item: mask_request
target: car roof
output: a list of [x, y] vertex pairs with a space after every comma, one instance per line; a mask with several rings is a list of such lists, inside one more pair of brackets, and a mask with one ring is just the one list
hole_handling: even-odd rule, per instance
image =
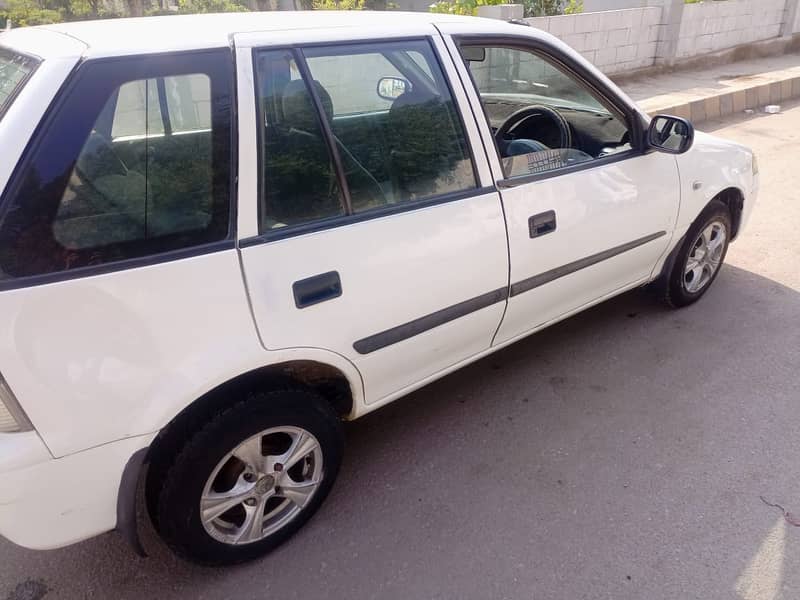
[[[0, 35], [0, 44], [15, 47], [23, 51], [29, 46], [31, 52], [45, 58], [64, 55], [68, 46], [75, 52], [77, 48], [83, 48], [81, 55], [91, 57], [223, 47], [229, 46], [232, 34], [251, 32], [350, 27], [376, 29], [420, 26], [446, 22], [475, 23], [481, 21], [497, 26], [499, 21], [436, 13], [369, 11], [268, 11], [212, 14], [174, 15], [75, 22], [15, 29]], [[55, 39], [63, 36], [70, 38], [69, 42]]]

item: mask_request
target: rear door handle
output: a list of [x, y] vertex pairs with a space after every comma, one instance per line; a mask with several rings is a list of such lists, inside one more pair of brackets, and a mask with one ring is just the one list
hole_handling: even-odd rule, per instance
[[556, 230], [556, 215], [554, 209], [531, 216], [528, 221], [530, 238], [538, 237], [552, 232]]
[[335, 271], [331, 271], [294, 282], [292, 286], [294, 297], [296, 307], [300, 309], [342, 296], [342, 287], [339, 274]]

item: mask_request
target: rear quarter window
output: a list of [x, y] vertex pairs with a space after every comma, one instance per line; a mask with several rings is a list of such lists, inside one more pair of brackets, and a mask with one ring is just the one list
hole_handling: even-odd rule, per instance
[[37, 59], [0, 47], [0, 120], [4, 116], [13, 101], [30, 77], [39, 62]]

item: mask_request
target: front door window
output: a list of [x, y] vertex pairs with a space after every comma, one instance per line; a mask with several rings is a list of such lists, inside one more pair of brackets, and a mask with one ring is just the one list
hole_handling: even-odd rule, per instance
[[631, 149], [629, 132], [624, 120], [609, 110], [584, 84], [532, 51], [502, 47], [464, 46], [461, 53], [468, 66], [494, 135], [505, 176], [510, 178], [547, 172], [592, 161]]

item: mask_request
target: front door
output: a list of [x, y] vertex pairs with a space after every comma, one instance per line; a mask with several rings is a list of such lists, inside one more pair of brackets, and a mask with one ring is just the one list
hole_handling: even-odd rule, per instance
[[482, 123], [491, 163], [497, 171], [508, 227], [511, 267], [509, 306], [495, 343], [505, 342], [648, 279], [671, 239], [679, 205], [679, 180], [674, 156], [637, 150], [633, 119], [637, 118], [610, 89], [603, 95], [600, 82], [591, 83], [585, 68], [581, 78], [568, 65], [577, 61], [541, 40], [510, 39], [485, 42], [481, 37], [457, 37], [450, 50], [463, 54], [462, 74], [478, 110], [485, 112], [488, 122]]
[[[255, 134], [240, 144], [240, 233], [256, 228], [240, 245], [244, 271], [260, 336], [266, 348], [316, 347], [334, 351], [354, 362], [362, 375], [368, 402], [384, 401], [452, 365], [489, 348], [505, 308], [508, 266], [505, 226], [498, 192], [491, 186], [487, 165], [473, 162], [471, 143], [478, 135], [475, 121], [462, 119], [463, 90], [452, 91], [448, 83], [454, 65], [438, 59], [442, 43], [432, 29], [412, 37], [398, 30], [398, 38], [352, 44], [345, 40], [364, 36], [348, 29], [331, 32], [292, 32], [292, 46], [282, 44], [277, 33], [236, 36], [239, 76], [240, 134], [247, 135], [247, 118], [253, 118]], [[315, 36], [325, 36], [327, 44], [315, 44]], [[297, 43], [301, 35], [309, 35], [308, 44]]]

